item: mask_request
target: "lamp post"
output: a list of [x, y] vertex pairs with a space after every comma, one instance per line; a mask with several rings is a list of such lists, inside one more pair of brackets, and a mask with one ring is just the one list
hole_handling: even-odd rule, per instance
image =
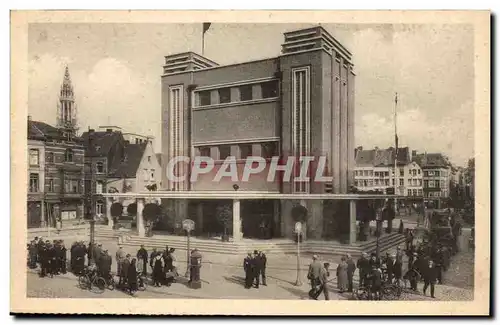
[[[89, 153], [90, 162], [89, 164], [90, 168], [90, 180], [91, 178], [90, 187], [90, 198], [86, 201], [90, 203], [90, 209], [87, 210], [90, 214], [90, 218], [89, 222], [90, 228], [89, 234], [90, 238], [89, 253], [90, 256], [89, 261], [89, 265], [94, 262], [94, 256], [93, 256], [95, 236], [95, 216], [94, 191], [94, 187], [96, 183], [94, 179], [93, 164], [93, 158], [92, 160], [93, 155]], [[91, 153], [93, 149], [92, 147], [93, 141], [93, 137], [92, 139], [93, 133], [89, 128], [88, 143], [88, 151]]]
[[380, 250], [379, 241], [381, 233], [382, 228], [381, 225], [382, 218], [380, 209], [379, 209], [376, 214], [376, 252], [377, 258], [380, 258]]
[[302, 224], [300, 221], [295, 223], [295, 231], [297, 235], [297, 276], [295, 284], [295, 286], [302, 286], [301, 276], [300, 271], [300, 235], [302, 231]]

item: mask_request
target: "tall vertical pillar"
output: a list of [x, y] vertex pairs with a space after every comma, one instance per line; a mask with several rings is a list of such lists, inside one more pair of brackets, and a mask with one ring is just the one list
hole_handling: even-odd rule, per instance
[[233, 202], [233, 239], [236, 243], [236, 241], [241, 241], [242, 237], [241, 226], [240, 205], [240, 200], [238, 199], [234, 199]]
[[356, 200], [350, 200], [349, 203], [349, 244], [354, 244], [356, 241], [356, 231], [357, 233], [356, 224]]
[[46, 225], [45, 214], [45, 200], [42, 199], [41, 202], [41, 225], [42, 227]]
[[145, 235], [145, 231], [143, 215], [144, 203], [144, 199], [142, 198], [138, 198], [137, 201], [137, 217], [136, 225], [138, 232], [139, 237], [144, 237]]
[[111, 207], [112, 203], [110, 198], [108, 196], [106, 199], [106, 217], [108, 221], [108, 227], [112, 229], [113, 229], [114, 225], [113, 217], [111, 214]]

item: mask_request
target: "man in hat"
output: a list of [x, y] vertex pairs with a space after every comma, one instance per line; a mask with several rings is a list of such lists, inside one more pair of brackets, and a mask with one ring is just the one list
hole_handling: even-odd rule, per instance
[[262, 277], [262, 285], [267, 286], [266, 281], [266, 273], [267, 257], [264, 252], [260, 250], [259, 252], [260, 266], [260, 274]]
[[361, 257], [357, 262], [357, 267], [359, 270], [359, 276], [360, 280], [359, 281], [359, 285], [362, 287], [366, 286], [366, 278], [370, 271], [370, 263], [368, 259], [368, 256], [366, 252], [363, 252]]
[[104, 249], [101, 254], [100, 258], [99, 259], [99, 268], [100, 276], [103, 277], [107, 282], [109, 278], [110, 279], [112, 260], [111, 256], [109, 254], [107, 249]]
[[315, 291], [317, 287], [320, 283], [319, 279], [321, 274], [322, 265], [319, 261], [318, 259], [318, 255], [314, 254], [312, 258], [312, 262], [309, 266], [308, 274], [307, 277], [310, 281], [311, 286], [311, 290]]
[[245, 274], [245, 288], [249, 290], [252, 286], [253, 278], [253, 271], [254, 267], [253, 262], [253, 258], [251, 253], [250, 251], [244, 259], [243, 266]]
[[148, 253], [144, 246], [145, 245], [141, 245], [139, 251], [138, 249], [137, 256], [138, 262], [142, 267], [142, 272], [145, 277], [147, 274], [147, 267], [148, 257]]
[[262, 268], [262, 261], [257, 250], [254, 250], [253, 261], [254, 268], [253, 275], [253, 282], [256, 288], [259, 288], [260, 280], [260, 276]]

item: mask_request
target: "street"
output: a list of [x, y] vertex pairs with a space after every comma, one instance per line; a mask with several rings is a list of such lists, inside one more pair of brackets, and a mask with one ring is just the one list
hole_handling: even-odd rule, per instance
[[[203, 281], [201, 289], [191, 289], [186, 284], [186, 279], [182, 277], [170, 287], [156, 287], [148, 286], [146, 291], [136, 293], [135, 298], [150, 298], [183, 299], [201, 298], [210, 299], [308, 299], [309, 286], [306, 277], [307, 267], [310, 262], [310, 258], [301, 258], [300, 265], [302, 286], [295, 286], [297, 275], [295, 255], [268, 255], [267, 280], [268, 286], [262, 286], [258, 289], [245, 289], [243, 285], [245, 279], [241, 264], [244, 256], [231, 256], [216, 254], [204, 254], [204, 261], [210, 261], [203, 264], [201, 271], [201, 277]], [[127, 294], [118, 290], [111, 291], [107, 290], [103, 294], [98, 294], [78, 288], [77, 278], [72, 274], [60, 275], [53, 278], [40, 278], [35, 271], [29, 270], [27, 281], [27, 297], [63, 298], [132, 298]], [[444, 285], [436, 285], [436, 300], [473, 300], [473, 252], [461, 245], [462, 249], [453, 259], [449, 270], [444, 274]], [[330, 269], [331, 279], [329, 290], [331, 300], [347, 300], [353, 298], [347, 293], [341, 294], [337, 292], [335, 273], [338, 261], [327, 261], [331, 263]], [[108, 249], [113, 259], [113, 272], [117, 271], [114, 257], [117, 247], [116, 242], [102, 242], [103, 246]], [[404, 293], [401, 298], [405, 300], [430, 300], [432, 298], [412, 293]], [[176, 255], [181, 277], [186, 270], [186, 256]], [[357, 286], [358, 272], [354, 276], [355, 287]], [[421, 293], [423, 284], [419, 283], [419, 290]], [[134, 256], [136, 252], [129, 252]]]

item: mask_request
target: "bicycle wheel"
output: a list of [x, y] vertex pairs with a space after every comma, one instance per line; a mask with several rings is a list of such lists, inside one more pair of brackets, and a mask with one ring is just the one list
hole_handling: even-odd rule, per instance
[[92, 291], [96, 293], [103, 293], [106, 287], [106, 281], [101, 277], [96, 277], [93, 282], [92, 285]]
[[89, 289], [90, 285], [90, 281], [86, 275], [80, 275], [78, 278], [79, 287], [82, 289]]

